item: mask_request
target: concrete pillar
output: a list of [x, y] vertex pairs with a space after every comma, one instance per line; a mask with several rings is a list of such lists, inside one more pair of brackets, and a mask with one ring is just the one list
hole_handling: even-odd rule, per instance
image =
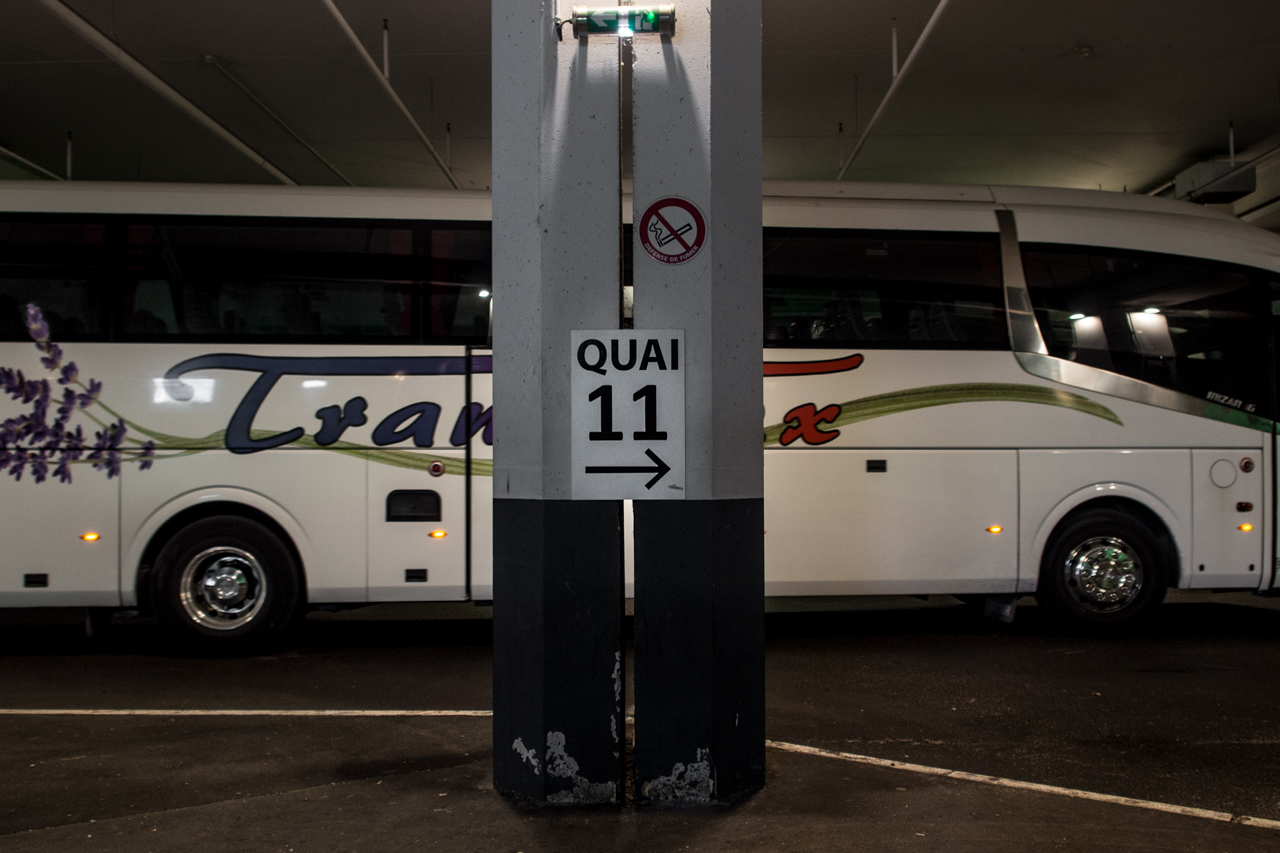
[[[683, 329], [686, 345], [686, 500], [635, 502], [635, 679], [637, 792], [648, 801], [678, 803], [729, 799], [764, 785], [762, 347], [761, 220], [761, 0], [702, 0], [678, 6], [674, 38], [635, 37], [633, 44], [634, 318], [635, 329]], [[644, 249], [645, 214], [655, 202], [668, 197], [681, 197], [699, 208], [708, 231], [699, 250], [685, 261], [656, 260]]]
[[619, 801], [623, 731], [621, 622], [622, 616], [621, 507], [618, 501], [570, 501], [569, 331], [619, 327], [618, 55], [615, 38], [557, 39], [553, 23], [556, 5], [540, 0], [492, 0], [494, 367], [494, 782], [497, 790], [541, 802], [586, 803]]

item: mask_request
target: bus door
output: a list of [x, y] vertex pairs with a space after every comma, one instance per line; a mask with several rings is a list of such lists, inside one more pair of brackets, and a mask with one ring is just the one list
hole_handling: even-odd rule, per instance
[[[84, 458], [59, 471], [64, 455], [31, 453], [23, 462], [16, 461], [11, 450], [39, 451], [50, 439], [19, 439], [1, 454], [7, 464], [0, 481], [0, 542], [4, 542], [0, 574], [0, 607], [51, 606], [120, 606], [118, 516], [120, 479], [95, 468]], [[108, 325], [103, 308], [105, 283], [109, 281], [109, 226], [101, 220], [50, 221], [45, 216], [28, 221], [7, 221], [0, 257], [0, 366], [24, 373], [27, 381], [48, 382], [53, 398], [38, 417], [39, 398], [7, 395], [0, 406], [0, 421], [24, 416], [52, 423], [64, 388], [36, 348], [28, 330], [26, 306], [33, 303], [41, 309], [50, 340], [62, 346], [71, 342], [65, 362], [81, 357], [88, 345], [106, 341]]]
[[492, 356], [491, 350], [472, 350], [472, 368], [470, 394], [473, 417], [469, 446], [471, 475], [470, 480], [469, 579], [471, 598], [478, 601], [492, 600], [493, 592], [492, 541], [493, 491]]
[[1223, 588], [1257, 586], [1261, 577], [1263, 549], [1263, 531], [1254, 528], [1262, 516], [1264, 468], [1261, 448], [1254, 450], [1233, 448], [1229, 449], [1192, 449], [1193, 517], [1191, 588]]
[[[410, 438], [385, 448], [365, 451], [368, 459], [367, 500], [368, 593], [370, 601], [407, 601], [456, 600], [466, 598], [466, 523], [465, 426], [460, 427], [465, 407], [466, 377], [461, 374], [384, 380], [398, 386], [385, 400], [376, 415], [392, 431], [411, 433]], [[449, 347], [448, 356], [463, 356], [460, 347]], [[370, 423], [376, 423], [371, 407]]]
[[19, 482], [6, 477], [0, 478], [0, 541], [4, 541], [4, 570], [0, 577], [0, 607], [49, 606], [115, 607], [120, 605], [118, 558], [120, 547], [118, 517], [120, 478], [111, 478], [87, 465], [73, 465], [73, 482], [67, 485], [51, 477], [38, 484], [29, 470]]
[[[1254, 432], [1258, 446], [1252, 448], [1192, 449], [1193, 514], [1192, 551], [1189, 569], [1191, 588], [1269, 588], [1273, 573], [1263, 562], [1275, 530], [1274, 485], [1266, 482], [1273, 474], [1275, 437]], [[1249, 301], [1226, 302], [1243, 289], [1227, 293], [1216, 302], [1203, 301], [1195, 306], [1242, 338], [1241, 332], [1222, 321], [1231, 308], [1238, 317], [1249, 308], [1262, 308], [1265, 290], [1256, 276], [1249, 290]], [[1271, 330], [1265, 332], [1260, 324], [1253, 329], [1255, 339], [1260, 332], [1274, 338], [1280, 299], [1280, 283], [1270, 282]], [[1238, 368], [1235, 375], [1253, 378], [1259, 387], [1267, 379], [1266, 374]], [[1275, 370], [1271, 365], [1272, 411], [1257, 414], [1274, 418]], [[1231, 351], [1223, 346], [1209, 351], [1210, 361], [1228, 361], [1219, 350]], [[1236, 357], [1237, 368], [1255, 364], [1261, 359]], [[1266, 516], [1262, 512], [1269, 500], [1272, 509]], [[1220, 281], [1229, 282], [1228, 273], [1220, 273]], [[1245, 354], [1262, 354], [1260, 346]], [[1242, 279], [1244, 274], [1234, 269], [1231, 273]], [[1270, 346], [1272, 357], [1266, 361], [1274, 362], [1274, 345]], [[1181, 325], [1190, 326], [1185, 317]], [[1188, 339], [1194, 335], [1182, 332]]]
[[1266, 473], [1269, 478], [1268, 498], [1270, 502], [1270, 511], [1267, 516], [1268, 528], [1266, 535], [1266, 543], [1269, 547], [1270, 563], [1267, 567], [1267, 573], [1261, 585], [1261, 589], [1280, 589], [1280, 512], [1276, 502], [1280, 497], [1280, 483], [1277, 476], [1280, 471], [1280, 463], [1277, 459], [1277, 453], [1280, 449], [1280, 280], [1273, 279], [1268, 284], [1270, 301], [1269, 358], [1271, 389], [1271, 410], [1269, 414], [1272, 419], [1270, 464]]
[[[397, 451], [368, 450], [368, 584], [370, 601], [459, 600], [470, 597], [468, 538], [471, 507], [468, 468], [468, 422], [474, 429], [481, 414], [471, 402], [472, 372], [488, 374], [490, 358], [472, 359], [469, 347], [489, 340], [492, 278], [490, 226], [487, 222], [425, 223], [421, 237], [423, 340], [450, 345], [425, 347], [416, 354], [456, 359], [460, 365], [446, 374], [389, 380], [399, 385], [386, 417], [405, 419], [390, 426], [381, 438], [390, 441], [409, 431], [413, 437], [392, 443]], [[426, 428], [428, 418], [434, 418], [433, 429]]]

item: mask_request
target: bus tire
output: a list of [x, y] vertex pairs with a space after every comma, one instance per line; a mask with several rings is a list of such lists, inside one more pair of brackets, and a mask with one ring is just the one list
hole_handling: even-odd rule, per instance
[[260, 650], [279, 638], [299, 614], [302, 600], [301, 574], [289, 548], [265, 526], [244, 517], [225, 515], [198, 520], [177, 532], [161, 549], [151, 576], [152, 605], [161, 624], [187, 645], [201, 651], [240, 654]]
[[1077, 626], [1099, 629], [1129, 627], [1146, 619], [1163, 600], [1169, 579], [1172, 550], [1163, 538], [1136, 516], [1120, 508], [1106, 507], [1090, 509], [1066, 518], [1053, 533], [1043, 554], [1037, 596], [1038, 603], [1060, 619]]

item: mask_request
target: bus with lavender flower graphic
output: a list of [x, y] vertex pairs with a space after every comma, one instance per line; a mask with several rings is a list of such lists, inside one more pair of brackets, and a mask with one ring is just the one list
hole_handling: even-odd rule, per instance
[[17, 185], [0, 192], [40, 198], [32, 210], [8, 211], [0, 222], [0, 458], [0, 536], [7, 545], [0, 577], [0, 605], [141, 609], [155, 614], [181, 637], [218, 647], [253, 646], [278, 633], [306, 606], [490, 597], [487, 536], [493, 427], [490, 403], [488, 200], [480, 196], [443, 199], [391, 193], [358, 199], [280, 198], [247, 187], [232, 199], [240, 214], [283, 206], [279, 216], [230, 215], [202, 191], [148, 193], [111, 187], [76, 198], [77, 212], [63, 215], [43, 187]]
[[[215, 648], [255, 647], [279, 635], [304, 608], [356, 606], [377, 601], [489, 600], [492, 461], [489, 198], [486, 193], [314, 188], [75, 185], [0, 182], [0, 495], [0, 607], [129, 608], [153, 613], [180, 638]], [[1126, 625], [1147, 615], [1169, 588], [1275, 589], [1274, 300], [1280, 297], [1280, 239], [1189, 204], [1073, 191], [766, 182], [764, 207], [763, 430], [766, 482], [766, 590], [770, 596], [958, 595], [1010, 619], [1019, 596], [1032, 594], [1061, 617], [1092, 625]]]

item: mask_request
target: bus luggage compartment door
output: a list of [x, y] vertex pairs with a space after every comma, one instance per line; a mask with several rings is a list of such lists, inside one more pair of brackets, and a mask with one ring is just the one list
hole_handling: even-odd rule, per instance
[[0, 607], [53, 606], [97, 606], [112, 607], [120, 605], [118, 514], [120, 478], [107, 479], [106, 473], [94, 470], [88, 465], [74, 465], [72, 484], [64, 484], [53, 478], [37, 484], [29, 472], [20, 482], [6, 477], [0, 479], [0, 541], [4, 542], [3, 571], [0, 575]]
[[782, 449], [765, 451], [766, 507], [766, 592], [770, 595], [838, 595], [957, 593], [1012, 593], [1017, 586], [1017, 453], [1012, 450], [946, 450]]
[[1260, 586], [1262, 576], [1263, 532], [1263, 458], [1261, 449], [1192, 450], [1193, 515], [1192, 530], [1191, 588], [1248, 588]]
[[463, 453], [456, 451], [420, 451], [404, 449], [394, 452], [413, 468], [381, 463], [374, 456], [368, 467], [368, 592], [370, 602], [453, 600], [465, 598], [465, 547], [466, 543], [465, 484]]

